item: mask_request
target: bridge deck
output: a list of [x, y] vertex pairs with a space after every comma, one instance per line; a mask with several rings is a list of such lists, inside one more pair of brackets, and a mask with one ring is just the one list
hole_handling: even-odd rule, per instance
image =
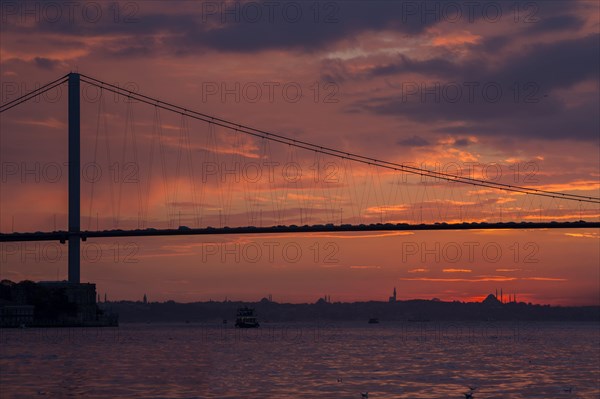
[[[115, 237], [135, 237], [196, 235], [249, 234], [288, 233], [350, 232], [381, 231], [458, 230], [520, 229], [551, 229], [600, 228], [600, 222], [580, 222], [528, 222], [516, 223], [512, 222], [504, 223], [463, 223], [449, 224], [445, 223], [427, 224], [401, 224], [337, 225], [329, 224], [325, 225], [301, 226], [292, 225], [288, 226], [254, 227], [190, 228], [183, 226], [175, 229], [112, 230], [98, 231], [83, 231], [79, 234], [83, 240], [90, 238]], [[49, 232], [19, 233], [0, 234], [0, 242], [33, 241], [50, 241], [54, 240], [63, 242], [68, 241], [69, 232], [65, 231]]]

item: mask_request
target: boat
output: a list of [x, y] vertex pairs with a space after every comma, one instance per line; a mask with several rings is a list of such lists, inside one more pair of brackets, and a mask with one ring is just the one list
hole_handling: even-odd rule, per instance
[[369, 324], [377, 324], [379, 323], [379, 319], [377, 318], [370, 318], [368, 321]]
[[235, 324], [235, 327], [240, 328], [256, 328], [260, 326], [256, 317], [254, 313], [254, 309], [246, 307], [238, 308], [237, 312], [237, 316]]

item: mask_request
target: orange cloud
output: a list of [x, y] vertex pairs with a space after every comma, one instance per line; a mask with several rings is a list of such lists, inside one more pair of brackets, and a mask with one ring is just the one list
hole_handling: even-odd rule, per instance
[[523, 280], [542, 281], [568, 281], [567, 279], [561, 278], [543, 277], [528, 277], [524, 278], [520, 278]]
[[591, 238], [596, 239], [600, 238], [600, 235], [597, 233], [564, 233], [564, 235], [569, 237], [586, 238]]
[[65, 129], [67, 125], [63, 122], [53, 117], [42, 120], [20, 120], [16, 122], [25, 125], [40, 126], [45, 128], [60, 129]]
[[459, 269], [450, 268], [446, 269], [441, 270], [445, 273], [470, 273], [473, 271], [470, 269]]
[[480, 41], [482, 37], [478, 35], [473, 34], [467, 31], [462, 31], [454, 33], [446, 33], [441, 36], [435, 37], [432, 41], [433, 46], [446, 46], [444, 47], [457, 46], [467, 44], [476, 44]]
[[536, 188], [549, 191], [567, 192], [570, 191], [596, 191], [600, 190], [600, 182], [592, 180], [577, 180], [572, 182], [564, 183], [557, 183], [549, 184], [538, 186]]
[[509, 277], [487, 277], [471, 279], [461, 278], [432, 278], [425, 277], [421, 278], [401, 278], [401, 280], [410, 281], [420, 281], [443, 282], [478, 282], [495, 281], [499, 282], [504, 281], [512, 281], [517, 280], [517, 278]]

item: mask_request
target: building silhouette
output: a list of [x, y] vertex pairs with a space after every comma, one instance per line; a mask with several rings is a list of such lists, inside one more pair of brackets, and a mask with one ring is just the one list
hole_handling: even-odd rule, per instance
[[109, 315], [99, 308], [97, 303], [96, 285], [91, 283], [74, 283], [67, 281], [47, 281], [35, 282], [27, 280], [17, 283], [3, 279], [0, 283], [0, 327], [38, 326], [42, 327], [55, 326], [59, 327], [66, 326], [99, 326], [118, 325], [117, 315]]
[[393, 303], [397, 301], [396, 291], [396, 287], [394, 287], [393, 291], [393, 295], [389, 297], [389, 303]]

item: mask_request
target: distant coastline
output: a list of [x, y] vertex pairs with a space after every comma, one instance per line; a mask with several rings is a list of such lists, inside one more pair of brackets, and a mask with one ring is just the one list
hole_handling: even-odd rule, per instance
[[173, 301], [159, 302], [148, 302], [120, 301], [101, 303], [101, 307], [119, 314], [120, 321], [137, 323], [154, 322], [214, 322], [219, 323], [225, 320], [232, 322], [239, 307], [246, 306], [254, 308], [261, 323], [266, 322], [356, 321], [368, 323], [369, 319], [376, 318], [382, 323], [394, 321], [418, 322], [441, 321], [593, 321], [600, 322], [600, 306], [584, 306], [568, 307], [530, 304], [522, 302], [502, 303], [490, 294], [483, 302], [448, 302], [436, 300], [410, 300], [390, 302], [371, 301], [346, 303], [340, 302], [330, 302], [322, 298], [315, 303], [294, 304], [288, 303], [278, 303], [264, 298], [258, 302], [218, 301], [179, 303]]
[[94, 284], [88, 283], [81, 284], [64, 281], [48, 281], [40, 282], [24, 281], [17, 283], [4, 279], [0, 283], [0, 327], [67, 326], [116, 326], [119, 322], [146, 323], [158, 322], [177, 323], [216, 323], [233, 326], [238, 309], [248, 307], [256, 312], [259, 324], [274, 322], [337, 322], [348, 321], [375, 324], [390, 322], [497, 321], [591, 321], [600, 322], [600, 306], [553, 306], [519, 302], [516, 295], [490, 294], [481, 302], [442, 301], [438, 299], [424, 300], [397, 300], [395, 287], [388, 301], [346, 302], [332, 302], [330, 296], [326, 295], [313, 303], [280, 303], [273, 301], [270, 295], [257, 302], [232, 301], [228, 300], [187, 303], [178, 303], [171, 300], [164, 302], [149, 302], [145, 294], [142, 301], [106, 301], [101, 301]]

